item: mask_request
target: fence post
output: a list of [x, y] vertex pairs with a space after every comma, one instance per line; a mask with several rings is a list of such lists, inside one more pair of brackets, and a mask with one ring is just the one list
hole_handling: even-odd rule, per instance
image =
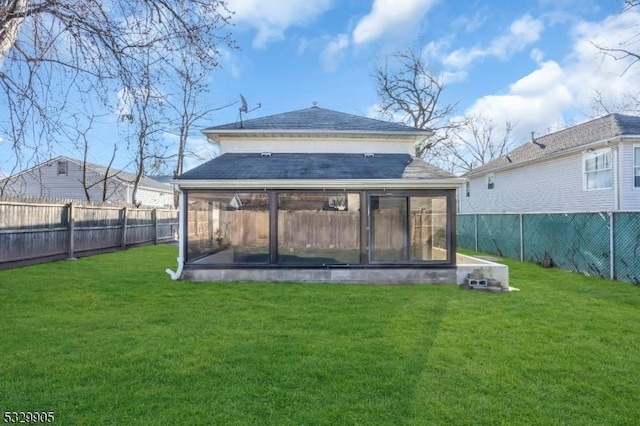
[[520, 236], [520, 261], [523, 262], [524, 260], [524, 245], [523, 224], [523, 215], [521, 212], [519, 215]]
[[67, 226], [68, 230], [68, 251], [67, 255], [68, 259], [74, 259], [74, 233], [75, 229], [74, 210], [72, 203], [67, 203], [67, 214], [68, 222]]
[[126, 248], [127, 232], [127, 207], [123, 207], [123, 222], [122, 227], [123, 225], [122, 233], [122, 237], [121, 246], [123, 249]]
[[157, 208], [152, 210], [152, 218], [154, 229], [154, 245], [157, 245], [158, 243], [158, 227], [157, 212]]
[[609, 212], [609, 226], [610, 230], [609, 234], [610, 242], [610, 280], [614, 280], [616, 276], [615, 271], [615, 233], [614, 229], [615, 223], [614, 216], [615, 212]]
[[474, 249], [477, 253], [478, 249], [478, 215], [476, 214], [474, 214], [474, 221], [475, 245]]

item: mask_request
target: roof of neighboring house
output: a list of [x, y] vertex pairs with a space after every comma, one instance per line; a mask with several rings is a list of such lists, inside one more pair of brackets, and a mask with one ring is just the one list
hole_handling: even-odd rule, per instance
[[[154, 189], [156, 190], [168, 192], [173, 192], [172, 186], [157, 181], [148, 177], [142, 177], [139, 184], [140, 188]], [[57, 161], [65, 160], [82, 166], [83, 162], [82, 160], [75, 159], [64, 156], [59, 156], [43, 162], [9, 177], [7, 179], [13, 178], [20, 175], [36, 169], [44, 165]], [[132, 184], [135, 180], [135, 174], [121, 170], [113, 167], [109, 169], [109, 177], [112, 178], [117, 179], [125, 183]], [[87, 169], [104, 176], [107, 172], [107, 167], [87, 162], [86, 165]]]
[[[140, 178], [139, 187], [141, 188], [154, 189], [169, 192], [173, 192], [172, 188], [169, 184], [163, 183], [149, 177], [144, 176]], [[117, 178], [126, 183], [133, 184], [137, 176], [133, 173], [111, 167], [109, 171], [109, 176]], [[107, 167], [87, 162], [87, 168], [93, 170], [102, 175], [107, 174]], [[73, 159], [67, 159], [76, 163], [82, 165], [82, 161]]]
[[233, 133], [258, 131], [262, 133], [292, 132], [296, 131], [305, 132], [341, 132], [364, 133], [378, 133], [416, 135], [428, 136], [433, 132], [428, 129], [419, 129], [402, 124], [389, 122], [331, 110], [314, 106], [309, 108], [262, 117], [245, 120], [204, 129], [203, 133], [221, 133], [228, 134]]
[[370, 156], [359, 154], [315, 154], [293, 153], [276, 153], [266, 156], [256, 153], [226, 153], [191, 170], [180, 176], [178, 180], [277, 180], [281, 179], [294, 180], [320, 180], [329, 179], [333, 180], [368, 179], [442, 179], [455, 178], [456, 176], [408, 154], [377, 154]]
[[570, 150], [594, 143], [615, 139], [622, 136], [640, 136], [640, 117], [618, 114], [611, 114], [540, 137], [535, 137], [535, 143], [530, 141], [522, 145], [505, 155], [467, 172], [463, 177], [471, 177], [533, 161], [546, 159], [561, 155]]

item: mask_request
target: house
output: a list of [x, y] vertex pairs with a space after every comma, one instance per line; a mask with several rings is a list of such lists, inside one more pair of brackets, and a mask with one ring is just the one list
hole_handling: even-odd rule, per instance
[[640, 210], [640, 117], [617, 114], [611, 114], [553, 133], [539, 137], [532, 135], [532, 140], [515, 149], [507, 154], [469, 172], [464, 175], [468, 180], [459, 193], [459, 213], [495, 213], [634, 211]]
[[180, 191], [181, 226], [178, 271], [168, 271], [174, 279], [182, 278], [207, 281], [273, 281], [367, 283], [411, 283], [456, 282], [455, 190], [464, 180], [412, 156], [415, 145], [431, 135], [432, 131], [314, 107], [203, 129], [204, 135], [219, 148], [220, 156], [179, 176], [176, 181]]
[[[63, 156], [59, 156], [13, 175], [0, 181], [0, 194], [9, 195], [86, 200], [93, 201], [104, 201], [118, 203], [132, 203], [133, 190], [135, 174], [115, 169], [108, 170], [104, 166], [88, 163], [83, 168], [83, 161]], [[147, 206], [159, 206], [173, 209], [174, 201], [174, 192], [171, 185], [164, 184], [144, 176], [140, 181], [136, 198], [140, 204]]]

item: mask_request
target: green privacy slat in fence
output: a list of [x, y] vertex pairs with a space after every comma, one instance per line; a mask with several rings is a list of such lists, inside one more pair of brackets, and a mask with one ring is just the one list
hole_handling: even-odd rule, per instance
[[[540, 263], [547, 256], [555, 266], [577, 272], [607, 278], [611, 278], [611, 244], [614, 248], [613, 253], [614, 278], [627, 282], [640, 284], [640, 212], [624, 212], [620, 213], [584, 213], [522, 214], [522, 230], [523, 242], [519, 241], [519, 214], [458, 215], [458, 246], [475, 250], [477, 237], [478, 251], [519, 259], [521, 246], [523, 250], [523, 259]], [[611, 233], [611, 220], [614, 225]]]
[[640, 284], [640, 213], [636, 212], [632, 213], [616, 213], [614, 217], [614, 253], [616, 278], [620, 280]]
[[519, 259], [520, 247], [520, 223], [519, 215], [515, 214], [496, 214], [494, 215], [478, 215], [477, 223], [478, 225], [478, 250], [482, 252], [488, 253], [504, 257]]
[[457, 246], [468, 249], [475, 250], [475, 215], [458, 215], [456, 223], [457, 233]]
[[610, 249], [609, 214], [603, 213], [573, 213], [571, 214], [550, 214], [526, 215], [523, 219], [524, 259], [539, 262], [548, 256], [555, 266], [565, 269], [590, 275], [610, 277]]

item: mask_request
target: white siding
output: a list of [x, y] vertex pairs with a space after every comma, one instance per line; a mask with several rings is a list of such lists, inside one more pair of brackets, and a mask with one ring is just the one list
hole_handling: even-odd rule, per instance
[[[55, 160], [43, 164], [38, 167], [13, 177], [5, 188], [5, 194], [12, 195], [87, 200], [87, 196], [82, 183], [82, 165], [68, 160], [67, 175], [58, 175], [57, 161]], [[167, 185], [167, 191], [162, 191], [146, 188], [140, 188], [138, 192], [138, 198], [144, 205], [153, 206], [173, 206], [173, 189]], [[106, 201], [117, 203], [131, 203], [131, 190], [127, 191], [129, 185], [113, 178], [108, 181], [106, 196]], [[103, 201], [103, 190], [102, 175], [92, 170], [87, 170], [87, 183], [90, 201]]]
[[504, 171], [494, 172], [494, 190], [487, 189], [486, 175], [476, 177], [471, 180], [470, 197], [465, 196], [464, 191], [460, 193], [460, 213], [547, 212], [561, 211], [566, 212], [603, 211], [613, 210], [614, 205], [614, 189], [588, 190], [583, 190], [583, 176], [582, 153], [576, 153], [574, 155]]
[[620, 145], [621, 161], [620, 174], [622, 175], [621, 179], [620, 194], [620, 210], [629, 210], [636, 211], [640, 210], [640, 188], [634, 188], [634, 147], [640, 147], [640, 140], [628, 141]]
[[[80, 165], [69, 161], [67, 167], [67, 175], [58, 175], [57, 161], [54, 160], [43, 164], [38, 167], [25, 172], [11, 179], [11, 182], [7, 185], [6, 192], [18, 195], [41, 197], [64, 198], [87, 200], [82, 181], [82, 169]], [[101, 200], [101, 188], [97, 185], [89, 189], [91, 200]], [[87, 179], [88, 182], [93, 183], [99, 178], [95, 173], [89, 172]]]
[[390, 154], [397, 153], [414, 155], [415, 151], [413, 147], [414, 140], [401, 139], [361, 138], [337, 138], [333, 139], [321, 138], [284, 138], [275, 138], [231, 140], [221, 139], [220, 144], [220, 154], [229, 153], [257, 153], [261, 152], [280, 153], [367, 153]]
[[[158, 206], [162, 207], [173, 208], [174, 200], [173, 196], [173, 192], [163, 192], [151, 189], [143, 188], [138, 188], [137, 197], [139, 202], [146, 206]], [[171, 188], [169, 187], [168, 191], [171, 191]]]

